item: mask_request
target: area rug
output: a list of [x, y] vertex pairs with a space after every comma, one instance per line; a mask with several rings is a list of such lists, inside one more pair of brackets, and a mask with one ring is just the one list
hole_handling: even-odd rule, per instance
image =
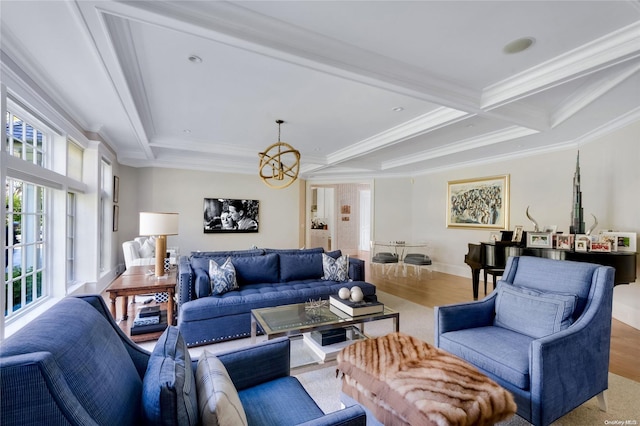
[[[640, 383], [609, 373], [609, 389], [606, 394], [608, 401], [608, 409], [606, 413], [599, 410], [595, 397], [553, 423], [558, 426], [625, 425], [640, 424]], [[378, 290], [378, 298], [388, 307], [400, 312], [400, 330], [432, 344], [434, 340], [434, 310]], [[316, 368], [297, 373], [293, 372], [316, 402], [327, 413], [341, 409], [339, 398], [341, 383], [336, 374], [335, 362], [329, 362]], [[190, 349], [191, 357], [198, 357], [204, 348], [213, 353], [226, 351], [250, 345], [250, 339], [239, 339]], [[393, 331], [392, 319], [366, 323], [365, 332], [371, 336], [380, 336]], [[300, 341], [292, 341], [292, 363], [303, 363], [310, 354], [301, 349], [305, 346]], [[516, 415], [510, 419], [497, 424], [503, 426], [525, 426], [530, 424]], [[140, 345], [152, 351], [155, 341]], [[258, 336], [258, 342], [263, 341], [265, 336]]]
[[[608, 412], [600, 412], [596, 398], [590, 400], [553, 423], [559, 426], [588, 426], [624, 424], [640, 424], [640, 383], [609, 373], [609, 389], [606, 394], [608, 401]], [[433, 309], [419, 305], [383, 292], [377, 291], [379, 299], [389, 307], [400, 312], [400, 330], [430, 343], [434, 341], [433, 334], [434, 326]], [[339, 397], [341, 385], [340, 379], [336, 377], [335, 364], [324, 368], [295, 375], [321, 408], [326, 412], [331, 412], [340, 409]], [[366, 328], [367, 334], [374, 335], [382, 335], [388, 333], [391, 327], [390, 320], [384, 320], [379, 322], [367, 323]], [[510, 419], [497, 424], [503, 426], [525, 426], [531, 424], [518, 416], [514, 416]]]

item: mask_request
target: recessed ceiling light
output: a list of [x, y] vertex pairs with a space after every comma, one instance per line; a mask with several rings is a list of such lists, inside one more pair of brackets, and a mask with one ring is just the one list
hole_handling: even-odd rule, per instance
[[202, 62], [202, 58], [196, 55], [190, 55], [188, 58], [189, 61], [193, 63], [200, 63]]
[[188, 134], [192, 133], [191, 132], [191, 130], [189, 129], [185, 129], [184, 128], [183, 133]]
[[507, 44], [503, 48], [503, 52], [507, 54], [513, 54], [521, 52], [528, 49], [535, 43], [535, 39], [532, 37], [524, 37], [515, 40]]
[[396, 112], [400, 112], [404, 110], [404, 108], [399, 106], [397, 107], [392, 108], [392, 111]]

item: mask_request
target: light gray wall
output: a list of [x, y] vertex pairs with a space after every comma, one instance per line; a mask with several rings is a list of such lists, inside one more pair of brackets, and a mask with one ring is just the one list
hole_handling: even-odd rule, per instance
[[[284, 190], [274, 190], [267, 187], [256, 176], [224, 173], [152, 168], [134, 168], [120, 166], [120, 243], [138, 235], [138, 211], [175, 211], [180, 213], [180, 235], [168, 237], [168, 246], [179, 246], [183, 255], [193, 250], [242, 249], [252, 246], [289, 248], [298, 246], [305, 228], [300, 222], [299, 209], [304, 207], [303, 192], [298, 185], [305, 184], [300, 180]], [[568, 232], [571, 208], [572, 180], [575, 168], [577, 147], [561, 151], [414, 177], [375, 179], [372, 184], [373, 220], [373, 239], [380, 241], [427, 241], [430, 245], [429, 253], [437, 270], [468, 277], [471, 272], [464, 262], [468, 242], [488, 241], [490, 232], [485, 230], [446, 229], [446, 213], [447, 181], [507, 174], [510, 178], [510, 228], [522, 224], [527, 231], [533, 227], [525, 215], [526, 207], [540, 225], [557, 225], [559, 230]], [[592, 213], [599, 219], [599, 229], [610, 229], [640, 233], [640, 136], [640, 122], [579, 147], [585, 221], [588, 228], [593, 222]], [[202, 229], [202, 206], [204, 197], [247, 198], [260, 200], [260, 232], [256, 234], [203, 234]]]
[[[187, 255], [192, 251], [248, 249], [253, 245], [260, 247], [285, 248], [299, 247], [299, 226], [300, 196], [305, 192], [300, 190], [299, 185], [304, 185], [303, 181], [298, 181], [289, 187], [279, 190], [269, 188], [255, 175], [249, 175], [156, 168], [135, 168], [120, 166], [120, 243], [129, 240], [138, 235], [139, 225], [138, 213], [142, 211], [179, 212], [179, 235], [168, 237], [167, 245], [179, 247], [181, 255]], [[259, 233], [219, 234], [204, 234], [203, 229], [203, 198], [222, 198], [255, 199], [260, 201], [259, 222]]]
[[[416, 241], [423, 240], [430, 242], [430, 254], [437, 270], [463, 276], [470, 276], [470, 269], [464, 263], [464, 256], [467, 251], [467, 243], [489, 240], [490, 232], [485, 230], [447, 229], [446, 222], [447, 181], [454, 180], [508, 174], [510, 178], [510, 229], [517, 225], [524, 225], [526, 231], [534, 228], [524, 213], [529, 204], [532, 217], [541, 225], [557, 225], [559, 231], [568, 232], [572, 197], [572, 181], [575, 168], [577, 148], [528, 157], [420, 176], [410, 179], [376, 179], [374, 184], [375, 198], [375, 239]], [[640, 233], [640, 122], [579, 147], [585, 222], [587, 228], [593, 224], [592, 213], [597, 217], [599, 224], [595, 232], [609, 229]], [[407, 209], [400, 207], [408, 203], [411, 207]]]

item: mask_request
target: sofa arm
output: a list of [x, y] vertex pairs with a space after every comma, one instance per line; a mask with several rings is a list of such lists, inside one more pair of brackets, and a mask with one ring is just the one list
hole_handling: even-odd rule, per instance
[[322, 417], [301, 424], [298, 426], [327, 426], [331, 425], [350, 426], [366, 426], [366, 414], [362, 407], [358, 405], [354, 405], [337, 411], [327, 414]]
[[130, 266], [148, 266], [155, 265], [156, 260], [155, 257], [150, 257], [148, 258], [141, 258], [133, 259], [130, 264]]
[[349, 269], [348, 273], [351, 280], [356, 281], [365, 281], [365, 264], [364, 260], [359, 259], [355, 258], [349, 258]]
[[26, 354], [17, 355], [0, 358], [0, 367], [2, 378], [0, 382], [0, 404], [2, 408], [0, 416], [0, 425], [22, 424], [27, 420], [31, 424], [59, 424], [82, 425], [98, 425], [86, 411], [69, 387], [52, 354], [48, 352], [34, 352]]
[[220, 353], [216, 355], [226, 368], [233, 383], [238, 391], [280, 378], [285, 377], [290, 375], [290, 342], [288, 338], [284, 337], [243, 348]]
[[434, 315], [435, 319], [434, 326], [434, 341], [436, 346], [439, 347], [439, 336], [443, 333], [477, 327], [489, 326], [493, 324], [495, 308], [495, 300], [496, 292], [479, 301], [441, 306], [436, 306], [434, 310]]
[[193, 272], [188, 256], [179, 256], [178, 265], [177, 287], [176, 291], [177, 297], [177, 304], [176, 311], [180, 313], [180, 308], [182, 304], [187, 302], [196, 298], [195, 293]]

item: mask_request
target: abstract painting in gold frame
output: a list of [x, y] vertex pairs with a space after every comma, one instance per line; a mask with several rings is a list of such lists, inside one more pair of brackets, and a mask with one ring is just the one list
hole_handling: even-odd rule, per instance
[[491, 229], [509, 230], [509, 174], [497, 176], [459, 180], [448, 182], [447, 203], [447, 228]]

